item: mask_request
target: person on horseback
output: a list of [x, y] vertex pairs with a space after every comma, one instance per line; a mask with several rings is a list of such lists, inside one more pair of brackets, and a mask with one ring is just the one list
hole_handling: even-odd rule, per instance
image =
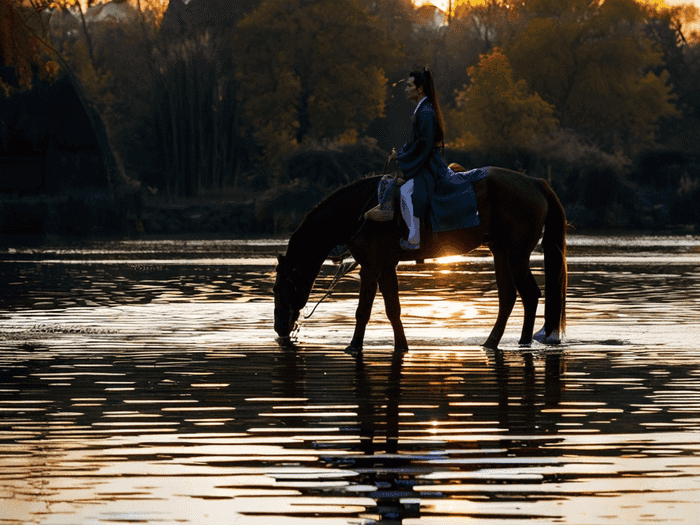
[[412, 119], [413, 123], [410, 139], [398, 152], [393, 148], [389, 158], [390, 162], [396, 160], [407, 181], [400, 189], [402, 215], [409, 229], [409, 236], [400, 240], [401, 249], [416, 250], [420, 248], [420, 219], [426, 215], [426, 209], [438, 181], [447, 174], [448, 168], [441, 155], [441, 149], [444, 149], [444, 131], [442, 117], [434, 85], [432, 73], [428, 68], [409, 72], [405, 90], [406, 97], [416, 104]]

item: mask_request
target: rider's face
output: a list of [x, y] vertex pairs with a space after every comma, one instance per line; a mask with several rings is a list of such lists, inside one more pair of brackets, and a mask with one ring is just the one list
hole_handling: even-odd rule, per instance
[[414, 77], [409, 77], [406, 83], [405, 93], [407, 98], [417, 103], [422, 99], [424, 95], [424, 91], [422, 86], [416, 87]]

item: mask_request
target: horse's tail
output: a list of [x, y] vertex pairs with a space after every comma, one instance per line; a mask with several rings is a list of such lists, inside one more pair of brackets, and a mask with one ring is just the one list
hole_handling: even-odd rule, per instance
[[566, 327], [566, 297], [568, 282], [568, 273], [566, 257], [566, 237], [567, 223], [564, 208], [556, 195], [549, 185], [544, 183], [544, 193], [547, 199], [548, 209], [545, 219], [544, 232], [542, 242], [544, 254], [545, 278], [545, 318], [544, 329], [546, 337], [558, 329], [562, 334]]

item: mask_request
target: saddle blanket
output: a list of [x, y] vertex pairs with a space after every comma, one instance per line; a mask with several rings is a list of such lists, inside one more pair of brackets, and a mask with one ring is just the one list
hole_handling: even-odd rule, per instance
[[484, 179], [487, 175], [490, 167], [482, 167], [464, 172], [455, 172], [448, 168], [446, 175], [440, 178], [437, 183], [429, 205], [429, 214], [433, 233], [436, 233], [477, 226], [481, 224], [479, 216], [473, 182]]

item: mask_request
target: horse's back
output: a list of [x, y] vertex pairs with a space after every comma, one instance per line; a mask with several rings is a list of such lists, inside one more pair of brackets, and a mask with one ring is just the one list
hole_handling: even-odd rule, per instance
[[489, 236], [495, 241], [500, 241], [512, 246], [522, 241], [527, 241], [526, 249], [534, 248], [533, 239], [541, 235], [549, 205], [547, 195], [550, 190], [546, 181], [506, 169], [494, 167], [490, 169], [487, 177], [474, 183], [480, 216]]

